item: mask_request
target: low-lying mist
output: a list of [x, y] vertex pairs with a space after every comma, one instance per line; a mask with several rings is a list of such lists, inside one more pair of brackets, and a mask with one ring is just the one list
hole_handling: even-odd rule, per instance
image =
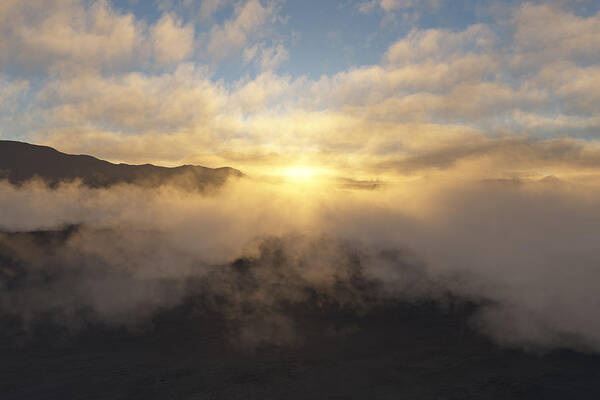
[[[574, 347], [600, 351], [600, 320], [595, 316], [600, 308], [600, 253], [597, 246], [600, 233], [600, 192], [595, 187], [556, 181], [470, 181], [426, 179], [404, 184], [390, 184], [375, 190], [347, 190], [323, 182], [319, 184], [266, 183], [245, 179], [231, 181], [216, 193], [202, 194], [164, 186], [154, 189], [124, 185], [95, 190], [72, 182], [52, 189], [37, 181], [18, 187], [0, 182], [0, 312], [32, 321], [40, 315], [50, 315], [63, 325], [77, 327], [84, 315], [106, 323], [135, 326], [160, 309], [174, 307], [193, 294], [237, 327], [237, 340], [244, 344], [289, 343], [299, 339], [296, 323], [288, 311], [292, 307], [336, 307], [358, 313], [385, 302], [449, 301], [455, 297], [480, 304], [469, 323], [500, 344], [530, 348]], [[52, 233], [23, 233], [37, 231], [56, 231]]]

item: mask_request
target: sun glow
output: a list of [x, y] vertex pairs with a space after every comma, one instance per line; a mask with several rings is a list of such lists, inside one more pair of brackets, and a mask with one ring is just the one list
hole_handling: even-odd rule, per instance
[[313, 182], [319, 177], [323, 175], [324, 171], [320, 168], [308, 166], [291, 166], [293, 167], [284, 168], [281, 172], [281, 174], [286, 180], [297, 183], [306, 183]]

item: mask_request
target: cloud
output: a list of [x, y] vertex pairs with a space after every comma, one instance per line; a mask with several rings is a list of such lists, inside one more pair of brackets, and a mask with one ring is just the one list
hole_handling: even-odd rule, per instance
[[11, 2], [4, 4], [3, 17], [1, 32], [7, 39], [0, 44], [0, 64], [18, 73], [50, 74], [63, 73], [71, 76], [86, 70], [93, 70], [112, 73], [151, 68], [159, 68], [173, 65], [190, 57], [195, 47], [194, 28], [191, 24], [184, 24], [172, 14], [164, 13], [154, 25], [150, 25], [130, 13], [123, 13], [114, 9], [108, 1], [102, 0], [87, 4], [78, 0], [52, 0], [43, 4], [44, 12], [38, 13], [33, 3]]
[[26, 80], [16, 79], [18, 80], [11, 80], [7, 78], [0, 75], [0, 112], [4, 112], [14, 110], [16, 105], [14, 104], [18, 97], [29, 89], [29, 82]]
[[[600, 226], [598, 186], [567, 180], [483, 181], [461, 178], [440, 177], [395, 184], [374, 191], [342, 190], [323, 182], [301, 187], [294, 183], [275, 184], [253, 180], [237, 181], [208, 197], [164, 187], [155, 190], [124, 186], [94, 190], [71, 184], [51, 190], [34, 182], [19, 188], [0, 182], [2, 212], [0, 222], [3, 232], [61, 228], [66, 224], [81, 224], [80, 228], [53, 243], [52, 253], [25, 234], [0, 235], [1, 250], [18, 262], [2, 265], [1, 279], [22, 283], [2, 292], [0, 308], [32, 319], [41, 312], [54, 313], [75, 325], [84, 308], [105, 323], [135, 324], [162, 307], [175, 306], [189, 294], [201, 295], [228, 319], [243, 326], [240, 340], [257, 344], [277, 338], [261, 329], [281, 322], [294, 336], [294, 322], [284, 305], [310, 304], [314, 295], [352, 310], [367, 310], [373, 302], [443, 299], [448, 292], [481, 305], [473, 323], [500, 343], [523, 347], [564, 347], [600, 349], [600, 327], [592, 317], [597, 309], [598, 258], [595, 234]], [[53, 279], [38, 279], [41, 270], [52, 274]], [[18, 265], [28, 269], [28, 274], [18, 274]], [[545, 149], [541, 155], [565, 151]], [[508, 143], [506, 153], [515, 152]]]
[[39, 94], [39, 98], [49, 117], [60, 124], [72, 126], [90, 126], [137, 133], [172, 132], [207, 122], [219, 106], [221, 94], [218, 86], [209, 81], [204, 70], [195, 68], [192, 64], [180, 64], [174, 72], [157, 75], [150, 75], [139, 73], [130, 73], [108, 78], [92, 73], [49, 83]]
[[207, 19], [211, 17], [214, 13], [227, 4], [231, 2], [230, 0], [202, 0], [200, 8], [200, 14], [202, 18]]
[[273, 46], [267, 46], [263, 43], [258, 43], [248, 47], [243, 50], [243, 58], [244, 64], [247, 64], [254, 60], [259, 67], [261, 71], [271, 71], [275, 70], [283, 63], [289, 60], [289, 52], [283, 44], [279, 43]]
[[567, 174], [595, 170], [600, 156], [600, 147], [580, 141], [564, 138], [541, 141], [536, 141], [526, 138], [516, 138], [512, 137], [493, 139], [472, 135], [468, 141], [460, 139], [448, 141], [433, 148], [425, 148], [421, 155], [416, 147], [410, 152], [410, 156], [393, 161], [384, 164], [389, 167], [393, 166], [405, 172], [412, 172], [435, 169], [440, 170], [451, 170], [457, 167], [462, 174], [467, 167], [481, 172], [483, 178], [487, 172], [488, 178], [501, 177], [518, 177], [519, 172], [535, 176], [545, 171], [562, 171]]
[[143, 43], [144, 25], [136, 20], [132, 14], [120, 14], [113, 10], [107, 1], [98, 1], [87, 7], [76, 0], [54, 0], [44, 3], [45, 13], [36, 13], [34, 3], [8, 2], [3, 13], [2, 32], [5, 38], [11, 38], [2, 42], [0, 63], [4, 65], [15, 64], [28, 70], [42, 67], [54, 71], [66, 68], [70, 70], [79, 67], [95, 67], [112, 70], [123, 68], [133, 62], [136, 58], [144, 56]]
[[30, 92], [30, 81], [23, 79], [12, 79], [4, 75], [0, 74], [0, 133], [0, 137], [8, 137], [24, 122], [17, 116], [21, 107]]
[[281, 64], [285, 62], [289, 59], [289, 53], [285, 46], [280, 43], [276, 46], [262, 49], [260, 63], [261, 69], [265, 71], [270, 71], [275, 69]]
[[246, 46], [252, 36], [256, 35], [260, 35], [260, 28], [267, 24], [274, 15], [275, 9], [273, 5], [264, 6], [259, 0], [249, 0], [236, 6], [233, 17], [222, 24], [213, 26], [208, 39], [207, 49], [213, 60], [220, 60], [228, 57]]
[[281, 100], [292, 90], [294, 86], [298, 86], [301, 82], [294, 82], [289, 78], [282, 78], [275, 76], [269, 69], [267, 71], [257, 76], [256, 78], [246, 82], [242, 81], [238, 83], [236, 90], [231, 94], [229, 104], [231, 106], [239, 106], [244, 115], [252, 114], [264, 109]]
[[511, 23], [514, 30], [515, 64], [523, 68], [538, 66], [543, 63], [559, 60], [572, 59], [581, 62], [599, 62], [598, 54], [593, 50], [600, 46], [600, 14], [583, 17], [551, 4], [542, 4], [524, 3], [515, 9]]
[[211, 21], [217, 12], [220, 11], [234, 3], [234, 0], [203, 0], [199, 1], [185, 0], [159, 0], [157, 3], [157, 8], [162, 12], [175, 13], [180, 16], [184, 16], [191, 19], [204, 24]]
[[171, 14], [164, 14], [161, 18], [151, 29], [151, 33], [154, 50], [154, 57], [155, 61], [162, 65], [176, 64], [183, 61], [192, 55], [194, 47], [194, 27], [190, 24], [184, 26], [181, 21], [177, 21]]
[[579, 66], [572, 62], [568, 61], [549, 63], [539, 70], [531, 82], [531, 85], [540, 88], [544, 88], [553, 92], [554, 100], [562, 105], [564, 114], [575, 116], [591, 116], [595, 115], [595, 111], [600, 104], [600, 100], [598, 93], [600, 78], [600, 68], [598, 65], [584, 66]]
[[386, 54], [387, 61], [392, 64], [401, 64], [412, 63], [426, 60], [441, 61], [446, 61], [463, 56], [467, 53], [476, 53], [489, 52], [493, 47], [495, 40], [495, 36], [489, 27], [485, 25], [478, 24], [470, 26], [463, 31], [457, 32], [452, 32], [445, 30], [436, 29], [418, 30], [412, 30], [406, 37], [391, 45]]
[[358, 9], [361, 13], [366, 14], [379, 7], [387, 13], [393, 12], [398, 10], [415, 9], [435, 9], [439, 8], [441, 1], [439, 0], [371, 0], [369, 1], [365, 1], [358, 4]]

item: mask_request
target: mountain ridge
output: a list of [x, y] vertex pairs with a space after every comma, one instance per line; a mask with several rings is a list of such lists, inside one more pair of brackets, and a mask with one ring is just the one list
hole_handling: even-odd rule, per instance
[[10, 140], [0, 140], [0, 179], [5, 179], [15, 185], [20, 185], [35, 178], [41, 179], [53, 188], [62, 182], [71, 182], [79, 180], [85, 185], [94, 188], [108, 187], [118, 184], [132, 184], [145, 187], [155, 187], [167, 184], [191, 190], [202, 190], [222, 185], [230, 178], [240, 178], [246, 176], [240, 171], [229, 167], [213, 168], [191, 165], [183, 165], [175, 167], [166, 167], [149, 164], [129, 164], [121, 163], [117, 164], [86, 154], [69, 154], [61, 152], [51, 147]]

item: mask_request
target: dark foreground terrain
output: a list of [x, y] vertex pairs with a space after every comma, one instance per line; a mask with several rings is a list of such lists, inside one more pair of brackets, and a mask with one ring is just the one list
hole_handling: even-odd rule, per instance
[[[172, 310], [155, 319], [153, 326], [142, 332], [130, 333], [98, 327], [87, 329], [75, 338], [64, 338], [57, 332], [40, 326], [38, 339], [25, 345], [4, 344], [1, 352], [0, 391], [3, 399], [396, 399], [595, 399], [600, 397], [600, 358], [568, 351], [558, 351], [541, 356], [498, 348], [470, 333], [460, 333], [455, 318], [428, 307], [399, 307], [378, 310], [363, 318], [332, 314], [306, 316], [306, 323], [312, 325], [313, 335], [302, 344], [288, 347], [267, 346], [250, 351], [234, 348], [225, 339], [226, 329], [221, 320], [187, 313], [185, 309]], [[353, 326], [353, 332], [337, 335], [322, 335], [322, 330], [332, 319]]]
[[[34, 297], [44, 287], [56, 292], [68, 290], [68, 286], [58, 284], [65, 273], [78, 274], [75, 265], [66, 270], [45, 263], [42, 269], [33, 266], [37, 261], [15, 252], [25, 240], [31, 253], [45, 249], [55, 263], [62, 246], [77, 228], [59, 232], [1, 234], [0, 246], [3, 288], [0, 347], [0, 396], [1, 400], [28, 399], [594, 399], [600, 398], [600, 356], [566, 350], [538, 353], [502, 348], [493, 344], [470, 327], [470, 317], [479, 306], [467, 301], [421, 301], [411, 302], [374, 300], [369, 293], [373, 288], [360, 281], [360, 268], [326, 294], [307, 287], [302, 302], [293, 302], [284, 292], [267, 305], [247, 304], [243, 298], [252, 298], [262, 284], [255, 278], [270, 268], [280, 268], [287, 260], [276, 250], [266, 248], [258, 260], [241, 260], [229, 266], [224, 266], [212, 275], [187, 284], [186, 296], [175, 305], [159, 307], [133, 324], [121, 324], [93, 317], [93, 312], [84, 308], [66, 318], [59, 310], [17, 311], [9, 307], [15, 300], [10, 293], [22, 292]], [[292, 339], [284, 324], [272, 323], [273, 309], [293, 322]], [[226, 287], [242, 294], [242, 300], [233, 300], [214, 287]], [[267, 340], [252, 341], [247, 332], [266, 334]], [[279, 269], [279, 287], [291, 278]], [[362, 299], [355, 302], [333, 300], [345, 297]], [[279, 336], [290, 339], [278, 341]]]

